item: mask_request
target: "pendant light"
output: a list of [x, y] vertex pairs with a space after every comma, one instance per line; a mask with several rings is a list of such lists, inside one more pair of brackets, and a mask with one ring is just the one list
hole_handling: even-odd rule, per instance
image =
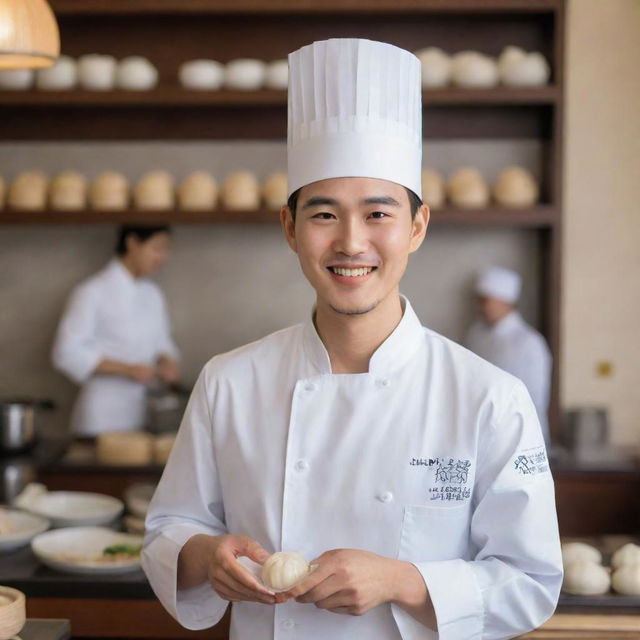
[[46, 0], [0, 0], [0, 69], [39, 68], [51, 66], [59, 55], [60, 49], [59, 32], [55, 17]]

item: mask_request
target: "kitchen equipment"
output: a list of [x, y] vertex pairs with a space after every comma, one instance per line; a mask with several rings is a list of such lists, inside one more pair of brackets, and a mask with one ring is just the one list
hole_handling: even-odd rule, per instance
[[9, 453], [16, 453], [24, 451], [32, 447], [35, 443], [40, 430], [41, 414], [42, 410], [50, 410], [56, 407], [50, 399], [39, 400], [26, 398], [0, 400], [0, 452]]
[[24, 455], [0, 458], [0, 503], [8, 504], [12, 504], [15, 497], [19, 495], [28, 484], [35, 481], [37, 476], [37, 472], [36, 465], [32, 457]]
[[608, 443], [608, 416], [606, 407], [583, 407], [571, 409], [566, 413], [562, 439], [564, 445], [571, 451], [600, 448]]
[[149, 388], [147, 395], [146, 412], [146, 430], [152, 433], [159, 433], [174, 432], [178, 430], [183, 415], [190, 395], [190, 391], [180, 386], [170, 386], [159, 384]]

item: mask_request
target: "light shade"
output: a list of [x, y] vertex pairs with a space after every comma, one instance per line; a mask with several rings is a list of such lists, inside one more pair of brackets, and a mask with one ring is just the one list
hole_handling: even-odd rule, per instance
[[39, 68], [51, 66], [60, 53], [60, 43], [59, 32], [55, 17], [46, 0], [0, 0], [0, 69]]

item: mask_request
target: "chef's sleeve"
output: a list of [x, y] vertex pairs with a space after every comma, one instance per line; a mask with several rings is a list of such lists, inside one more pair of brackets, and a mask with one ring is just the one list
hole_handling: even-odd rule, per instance
[[[434, 607], [440, 640], [494, 640], [512, 638], [538, 627], [553, 614], [558, 600], [563, 574], [553, 481], [535, 408], [524, 385], [517, 380], [503, 415], [489, 426], [488, 433], [480, 440], [470, 528], [471, 559], [454, 559], [413, 563], [422, 574]], [[404, 640], [428, 637], [423, 626], [394, 605], [394, 613]]]
[[52, 359], [54, 367], [79, 384], [84, 383], [95, 370], [103, 358], [96, 339], [98, 302], [90, 289], [80, 286], [71, 295], [59, 324], [56, 335], [52, 352]]
[[156, 595], [168, 612], [183, 626], [189, 629], [201, 629], [211, 627], [222, 618], [228, 603], [217, 595], [209, 583], [185, 590], [177, 590], [178, 557], [183, 546], [193, 535], [200, 534], [215, 536], [227, 533], [224, 516], [224, 511], [214, 452], [206, 370], [201, 373], [190, 398], [175, 443], [159, 484], [151, 502], [145, 524], [145, 537], [142, 558], [142, 566]]
[[171, 325], [170, 318], [165, 298], [160, 291], [159, 294], [159, 324], [158, 347], [157, 353], [159, 357], [164, 356], [176, 361], [180, 359], [180, 353], [178, 348], [172, 338]]

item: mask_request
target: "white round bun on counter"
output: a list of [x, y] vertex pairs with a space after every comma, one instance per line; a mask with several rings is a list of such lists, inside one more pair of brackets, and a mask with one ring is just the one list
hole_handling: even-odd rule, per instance
[[436, 47], [429, 47], [415, 52], [421, 63], [422, 88], [438, 88], [445, 87], [451, 82], [452, 64], [451, 57], [441, 49]]
[[288, 180], [286, 172], [277, 172], [270, 175], [262, 184], [262, 198], [267, 208], [272, 209], [279, 209], [287, 203], [287, 192]]
[[498, 60], [498, 66], [502, 83], [508, 86], [524, 87], [529, 86], [541, 86], [548, 83], [550, 75], [550, 70], [549, 65], [544, 56], [538, 52], [534, 52], [528, 53], [520, 48], [513, 46], [509, 46], [504, 49]]
[[461, 168], [454, 173], [447, 184], [447, 196], [454, 206], [462, 208], [482, 208], [487, 206], [490, 198], [490, 193], [489, 188], [480, 172], [474, 168]]
[[488, 88], [495, 87], [499, 81], [499, 73], [496, 61], [490, 57], [475, 51], [463, 51], [453, 55], [452, 62], [451, 71], [453, 83], [460, 87], [473, 89]]
[[302, 555], [296, 552], [276, 552], [269, 557], [264, 563], [262, 567], [261, 577], [263, 582], [266, 586], [278, 591], [289, 589], [308, 575], [310, 571], [310, 566]]
[[133, 199], [135, 208], [141, 210], [169, 210], [174, 208], [175, 204], [175, 194], [173, 178], [169, 172], [158, 170], [146, 173], [138, 182], [135, 186], [133, 192]]
[[580, 542], [565, 542], [561, 546], [563, 565], [567, 566], [570, 562], [583, 561], [593, 562], [597, 564], [602, 564], [602, 554], [595, 546]]
[[197, 171], [188, 175], [179, 186], [178, 191], [178, 208], [185, 211], [209, 211], [216, 207], [218, 199], [218, 186], [215, 180], [211, 174], [205, 171]]
[[155, 66], [146, 58], [139, 56], [130, 56], [119, 61], [116, 72], [116, 85], [118, 89], [130, 91], [149, 91], [157, 85], [159, 73]]
[[87, 203], [87, 180], [82, 174], [72, 171], [67, 171], [59, 174], [52, 180], [50, 187], [50, 204], [52, 209], [69, 211], [86, 209]]
[[597, 563], [586, 560], [578, 560], [570, 563], [564, 567], [564, 574], [562, 590], [573, 595], [598, 595], [603, 594], [609, 591], [611, 584], [611, 578], [608, 569]]
[[228, 62], [225, 69], [225, 85], [228, 89], [248, 91], [261, 89], [265, 83], [267, 66], [265, 62], [261, 60], [248, 58], [240, 58]]
[[269, 89], [280, 90], [286, 90], [288, 87], [288, 60], [284, 59], [268, 62], [265, 75], [265, 87]]
[[430, 208], [435, 210], [443, 207], [446, 199], [446, 192], [444, 178], [439, 172], [425, 167], [422, 172], [422, 199]]
[[614, 568], [619, 568], [625, 565], [632, 564], [640, 564], [640, 546], [632, 543], [627, 543], [616, 551], [612, 556], [611, 563]]
[[34, 83], [35, 73], [32, 69], [9, 69], [5, 70], [0, 70], [0, 90], [8, 90], [13, 91], [28, 90], [32, 88]]
[[112, 171], [106, 171], [98, 175], [91, 185], [89, 191], [89, 203], [91, 208], [95, 210], [110, 211], [117, 211], [126, 210], [129, 206], [129, 185], [127, 180], [122, 174]]
[[98, 434], [96, 438], [96, 459], [99, 464], [117, 466], [144, 466], [153, 464], [153, 436], [149, 433], [138, 431], [112, 431]]
[[48, 519], [44, 517], [18, 509], [0, 507], [0, 552], [6, 552], [14, 550], [27, 545], [34, 536], [47, 530], [51, 525]]
[[7, 203], [10, 208], [18, 210], [33, 211], [41, 211], [45, 209], [47, 203], [48, 177], [42, 171], [27, 171], [19, 174], [12, 180], [9, 190]]
[[254, 174], [249, 171], [242, 170], [233, 172], [227, 176], [222, 186], [221, 194], [223, 207], [230, 210], [254, 210], [259, 208], [260, 204], [260, 186]]
[[196, 59], [185, 62], [180, 66], [178, 75], [180, 83], [185, 89], [194, 90], [220, 90], [224, 84], [225, 78], [225, 66], [218, 61], [206, 59]]
[[36, 88], [40, 90], [49, 91], [58, 91], [71, 90], [75, 88], [78, 82], [78, 70], [76, 61], [72, 58], [62, 54], [51, 67], [36, 70]]
[[613, 590], [623, 595], [640, 596], [640, 562], [636, 562], [622, 565], [613, 572], [611, 581]]
[[493, 187], [493, 196], [497, 203], [503, 206], [511, 208], [523, 208], [532, 206], [537, 202], [539, 194], [539, 187], [532, 173], [521, 167], [514, 166], [503, 169], [497, 179]]
[[26, 620], [26, 599], [24, 593], [16, 589], [4, 586], [0, 586], [0, 638], [9, 638], [13, 640], [18, 640], [17, 635], [24, 627]]
[[78, 60], [78, 81], [80, 86], [85, 90], [98, 91], [110, 91], [115, 88], [116, 80], [117, 61], [112, 55], [88, 54], [81, 56]]

